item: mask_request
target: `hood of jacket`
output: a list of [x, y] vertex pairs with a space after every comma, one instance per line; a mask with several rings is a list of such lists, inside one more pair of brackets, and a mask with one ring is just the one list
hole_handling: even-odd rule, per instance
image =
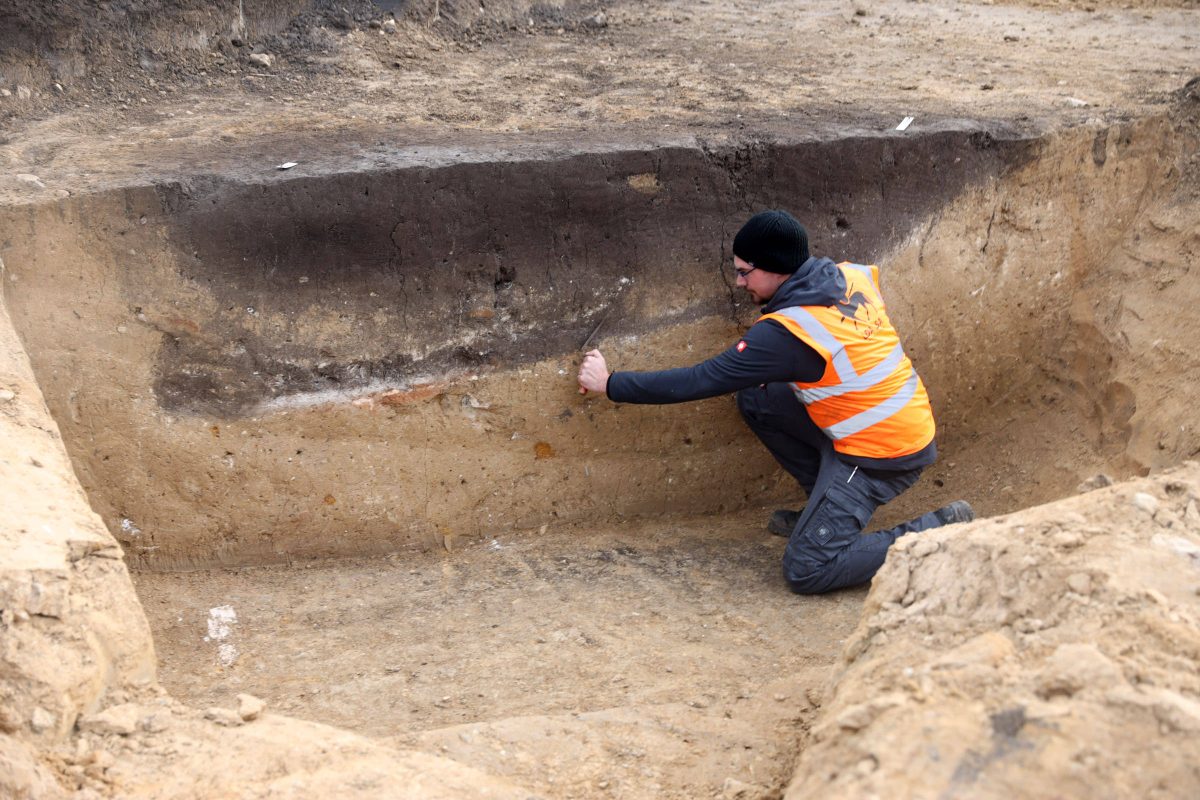
[[772, 313], [781, 309], [796, 306], [830, 306], [845, 298], [847, 285], [843, 273], [830, 258], [810, 257], [781, 285], [773, 296], [762, 308], [762, 314]]

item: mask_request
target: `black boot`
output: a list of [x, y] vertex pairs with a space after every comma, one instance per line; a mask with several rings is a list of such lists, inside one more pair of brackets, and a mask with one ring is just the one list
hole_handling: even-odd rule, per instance
[[943, 525], [973, 521], [976, 517], [972, 508], [968, 502], [964, 500], [957, 500], [935, 511], [936, 516], [941, 520]]
[[770, 517], [768, 522], [767, 529], [773, 534], [785, 537], [789, 537], [795, 528], [804, 510], [793, 510], [781, 509], [773, 512]]

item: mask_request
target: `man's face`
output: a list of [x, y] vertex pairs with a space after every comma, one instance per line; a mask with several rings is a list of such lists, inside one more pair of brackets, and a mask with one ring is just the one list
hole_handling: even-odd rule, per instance
[[735, 284], [748, 292], [755, 303], [761, 306], [770, 300], [783, 282], [790, 276], [783, 274], [774, 273], [758, 268], [734, 255]]

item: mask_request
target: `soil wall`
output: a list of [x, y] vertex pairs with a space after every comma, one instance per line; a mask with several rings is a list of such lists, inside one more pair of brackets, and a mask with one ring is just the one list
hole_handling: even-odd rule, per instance
[[965, 496], [986, 514], [1060, 497], [1097, 472], [1128, 477], [1200, 452], [1200, 435], [1187, 417], [1200, 368], [1185, 342], [1195, 326], [1178, 310], [1196, 302], [1195, 104], [1184, 103], [1176, 115], [1111, 126], [1088, 126], [1030, 142], [951, 127], [933, 135], [751, 142], [738, 147], [554, 152], [513, 160], [482, 150], [396, 152], [391, 166], [353, 170], [343, 160], [299, 178], [278, 172], [257, 181], [200, 178], [0, 211], [4, 293], [89, 498], [136, 566], [166, 569], [386, 552], [565, 522], [662, 513], [708, 513], [795, 499], [795, 490], [741, 425], [730, 397], [673, 407], [622, 407], [577, 395], [572, 377], [585, 339], [603, 348], [616, 370], [691, 364], [729, 345], [756, 314], [734, 291], [727, 268], [731, 235], [752, 210], [782, 205], [807, 222], [815, 252], [881, 263], [891, 312], [934, 400], [942, 458], [882, 522]]
[[965, 496], [984, 514], [1000, 513], [1061, 497], [1098, 472], [1122, 478], [1173, 465], [1200, 452], [1200, 435], [1190, 410], [1200, 391], [1200, 357], [1189, 343], [1196, 335], [1195, 319], [1185, 311], [1200, 302], [1196, 265], [1200, 250], [1200, 228], [1197, 224], [1197, 103], [1192, 99], [1173, 116], [1110, 126], [1089, 126], [1044, 140], [1033, 160], [1003, 177], [974, 187], [930, 217], [926, 225], [889, 259], [893, 310], [911, 321], [904, 329], [906, 348], [920, 355], [919, 366], [938, 411], [941, 460], [923, 480], [944, 483], [945, 497]]
[[51, 744], [69, 735], [79, 715], [93, 711], [114, 696], [149, 688], [155, 681], [155, 661], [149, 626], [136, 596], [119, 547], [89, 506], [75, 479], [56, 426], [47, 411], [31, 369], [4, 308], [0, 302], [0, 507], [4, 511], [0, 532], [0, 658], [0, 765], [0, 794], [6, 794], [8, 767], [27, 758], [27, 748]]
[[[631, 514], [719, 511], [794, 493], [739, 422], [730, 397], [669, 409], [618, 407], [576, 394], [572, 375], [579, 350], [591, 333], [620, 369], [690, 364], [727, 346], [755, 314], [735, 297], [728, 268], [731, 234], [754, 209], [784, 205], [808, 223], [817, 249], [871, 261], [898, 246], [950, 199], [1026, 161], [1031, 145], [973, 129], [949, 129], [923, 137], [867, 136], [799, 142], [757, 142], [717, 151], [695, 146], [643, 151], [585, 152], [510, 162], [465, 152], [443, 163], [251, 182], [202, 179], [64, 200], [55, 205], [9, 209], [0, 218], [7, 299], [92, 501], [136, 565], [167, 568], [384, 552], [415, 544], [450, 546], [456, 538], [585, 518], [608, 520]], [[904, 299], [921, 276], [893, 269], [902, 323], [912, 314]]]

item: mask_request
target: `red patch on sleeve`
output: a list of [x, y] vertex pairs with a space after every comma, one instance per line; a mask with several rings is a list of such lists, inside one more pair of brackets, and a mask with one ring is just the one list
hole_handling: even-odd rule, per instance
[[739, 353], [745, 350], [748, 344], [743, 340], [738, 342], [736, 349]]

